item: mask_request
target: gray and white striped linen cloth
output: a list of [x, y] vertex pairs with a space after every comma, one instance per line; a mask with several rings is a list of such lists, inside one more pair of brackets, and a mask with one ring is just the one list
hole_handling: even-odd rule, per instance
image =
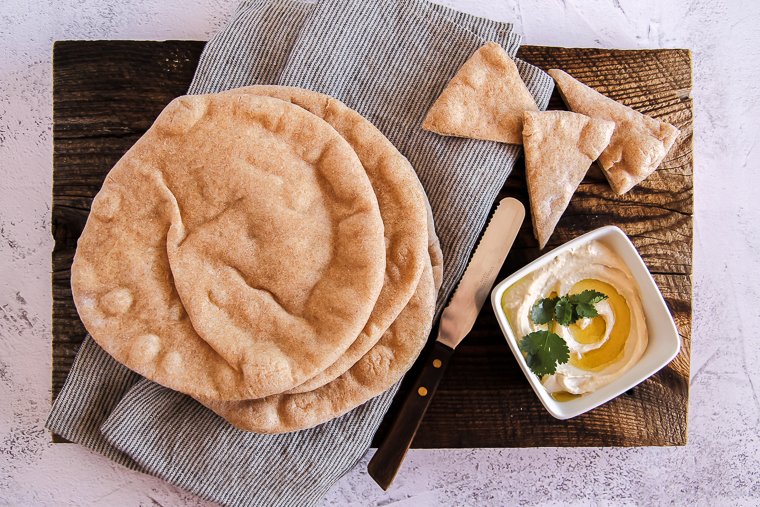
[[[438, 302], [439, 311], [464, 269], [493, 202], [520, 153], [519, 146], [439, 136], [420, 129], [426, 111], [462, 63], [487, 40], [501, 43], [513, 57], [521, 41], [510, 25], [473, 16], [422, 0], [322, 0], [312, 4], [290, 0], [250, 0], [240, 3], [227, 26], [207, 43], [188, 93], [209, 93], [251, 84], [282, 84], [307, 88], [332, 95], [369, 118], [413, 164], [428, 194], [444, 254], [444, 279]], [[397, 391], [398, 385], [341, 417], [312, 429], [280, 435], [263, 435], [239, 431], [190, 398], [142, 378], [115, 361], [87, 336], [46, 424], [50, 430], [94, 450], [127, 467], [150, 473], [222, 505], [316, 505], [330, 487], [362, 458]], [[541, 109], [546, 109], [553, 81], [538, 69], [518, 60], [518, 68]]]

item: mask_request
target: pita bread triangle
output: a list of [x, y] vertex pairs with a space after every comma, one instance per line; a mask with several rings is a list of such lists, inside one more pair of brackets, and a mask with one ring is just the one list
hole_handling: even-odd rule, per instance
[[524, 116], [524, 127], [523, 131], [527, 185], [528, 189], [534, 233], [541, 249], [545, 247], [558, 222], [568, 205], [575, 191], [587, 172], [591, 164], [607, 146], [615, 128], [614, 123], [566, 111], [549, 111], [547, 112], [527, 112]]
[[599, 157], [599, 163], [613, 190], [620, 195], [624, 194], [655, 171], [665, 157], [677, 138], [679, 130], [674, 126], [643, 114], [603, 95], [560, 70], [554, 69], [548, 71], [557, 84], [563, 100], [572, 111], [596, 118], [612, 121], [617, 125], [609, 145]]
[[522, 144], [522, 114], [526, 111], [537, 111], [538, 107], [523, 81], [514, 62], [500, 45], [494, 42], [489, 42], [477, 50], [462, 66], [448, 84], [431, 108], [423, 123], [423, 128], [438, 134], [517, 144]]

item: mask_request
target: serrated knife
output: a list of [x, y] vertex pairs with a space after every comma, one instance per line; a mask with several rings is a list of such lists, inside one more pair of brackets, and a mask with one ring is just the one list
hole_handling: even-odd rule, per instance
[[513, 243], [525, 216], [525, 209], [517, 199], [505, 198], [500, 201], [449, 303], [442, 313], [437, 339], [425, 360], [420, 373], [405, 399], [400, 410], [387, 435], [368, 465], [368, 473], [386, 491], [394, 479], [418, 429], [422, 419], [439, 384], [451, 356], [458, 345], [471, 330], [478, 314], [489, 294], [496, 277]]

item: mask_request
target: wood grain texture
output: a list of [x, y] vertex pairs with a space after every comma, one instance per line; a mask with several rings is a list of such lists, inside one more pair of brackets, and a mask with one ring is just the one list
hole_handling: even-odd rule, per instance
[[[617, 224], [630, 236], [661, 288], [685, 343], [679, 356], [661, 372], [610, 403], [570, 421], [555, 421], [541, 406], [506, 345], [490, 308], [484, 307], [471, 335], [458, 348], [414, 441], [416, 448], [473, 447], [680, 445], [686, 444], [690, 353], [693, 186], [691, 75], [691, 56], [687, 50], [620, 51], [523, 46], [519, 56], [542, 68], [561, 68], [601, 92], [647, 114], [669, 121], [682, 130], [677, 143], [658, 171], [625, 196], [614, 196], [598, 168], [593, 167], [573, 198], [546, 250], [602, 225]], [[109, 169], [149, 126], [163, 107], [173, 98], [186, 92], [204, 43], [192, 41], [142, 42], [57, 42], [54, 49], [54, 85], [53, 288], [53, 396], [60, 391], [84, 332], [71, 298], [69, 282], [71, 260], [91, 202]], [[497, 281], [540, 255], [530, 227], [527, 219]], [[519, 163], [498, 197], [513, 196], [528, 205], [523, 169]], [[556, 91], [549, 108], [565, 109]], [[379, 442], [387, 429], [388, 416], [375, 439]], [[394, 404], [389, 415], [399, 408]]]

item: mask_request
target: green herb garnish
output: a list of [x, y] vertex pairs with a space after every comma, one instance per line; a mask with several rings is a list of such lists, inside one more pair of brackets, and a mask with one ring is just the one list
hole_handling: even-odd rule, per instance
[[[569, 326], [581, 318], [592, 318], [599, 315], [594, 305], [608, 298], [605, 294], [592, 290], [586, 290], [576, 294], [570, 294], [559, 297], [543, 298], [537, 301], [531, 309], [530, 318], [535, 324], [549, 324], [554, 321], [563, 326]], [[569, 359], [569, 350], [565, 341], [558, 335], [550, 331], [536, 331], [525, 336], [520, 340], [519, 346], [525, 357], [528, 365], [536, 376], [549, 375], [556, 373], [557, 365], [566, 363]]]
[[570, 294], [560, 297], [542, 298], [535, 303], [531, 310], [531, 320], [537, 324], [547, 324], [553, 320], [564, 326], [568, 326], [583, 317], [591, 318], [599, 315], [593, 305], [608, 298], [605, 294], [592, 290], [586, 290], [576, 294]]
[[535, 331], [523, 337], [519, 342], [519, 346], [525, 357], [528, 365], [535, 375], [540, 376], [555, 373], [558, 364], [562, 364], [567, 362], [569, 358], [569, 349], [564, 339], [552, 332], [546, 331]]
[[594, 305], [608, 298], [608, 296], [602, 293], [592, 290], [586, 290], [580, 293], [570, 295], [569, 298], [570, 302], [574, 305], [574, 313], [577, 317], [574, 321], [580, 318], [592, 318], [598, 316], [598, 313]]
[[559, 298], [554, 298], [543, 298], [536, 302], [531, 311], [531, 320], [537, 324], [547, 324], [554, 319], [555, 308]]
[[561, 296], [557, 302], [555, 308], [555, 319], [560, 325], [567, 326], [574, 322], [576, 320], [575, 307], [570, 301], [567, 296]]

